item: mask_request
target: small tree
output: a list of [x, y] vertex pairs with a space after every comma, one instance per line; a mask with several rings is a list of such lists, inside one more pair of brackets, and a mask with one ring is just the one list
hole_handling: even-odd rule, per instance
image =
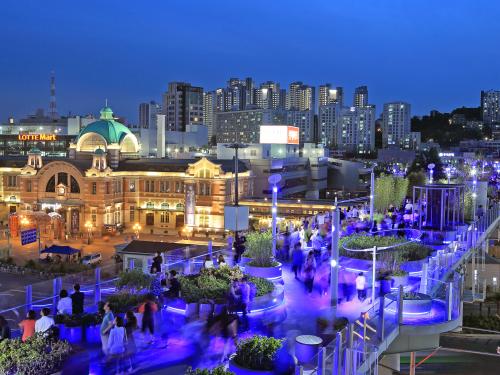
[[268, 267], [273, 265], [272, 256], [273, 258], [272, 247], [272, 231], [267, 231], [265, 232], [253, 232], [249, 233], [246, 237], [246, 250], [244, 254], [246, 256], [252, 258], [251, 266], [252, 265], [259, 267]]

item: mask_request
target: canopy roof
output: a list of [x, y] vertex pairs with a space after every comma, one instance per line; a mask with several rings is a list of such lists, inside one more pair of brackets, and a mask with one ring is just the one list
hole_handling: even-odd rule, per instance
[[78, 253], [80, 253], [80, 250], [67, 246], [52, 245], [52, 246], [42, 250], [41, 253], [61, 254], [64, 255], [72, 255]]

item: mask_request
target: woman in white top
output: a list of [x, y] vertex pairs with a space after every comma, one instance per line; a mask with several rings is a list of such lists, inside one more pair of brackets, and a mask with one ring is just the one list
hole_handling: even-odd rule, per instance
[[67, 290], [63, 289], [60, 293], [60, 299], [58, 303], [57, 308], [58, 314], [64, 315], [64, 314], [68, 315], [72, 315], [72, 300], [68, 295], [68, 294]]
[[113, 323], [113, 327], [110, 331], [108, 341], [108, 346], [107, 351], [110, 356], [116, 359], [116, 373], [122, 373], [123, 362], [124, 356], [126, 352], [127, 338], [126, 331], [124, 325], [123, 318], [118, 316], [117, 316]]
[[203, 268], [207, 269], [212, 268], [214, 268], [214, 264], [213, 261], [209, 255], [206, 255], [203, 265]]

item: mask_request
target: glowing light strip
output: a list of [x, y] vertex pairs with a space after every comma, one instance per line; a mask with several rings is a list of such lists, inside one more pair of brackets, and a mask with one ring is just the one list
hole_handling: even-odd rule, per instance
[[[432, 310], [431, 310], [427, 312], [403, 312], [403, 316], [408, 315], [417, 316], [430, 314]], [[386, 307], [385, 311], [393, 313], [395, 313], [398, 311], [391, 309], [387, 309]]]

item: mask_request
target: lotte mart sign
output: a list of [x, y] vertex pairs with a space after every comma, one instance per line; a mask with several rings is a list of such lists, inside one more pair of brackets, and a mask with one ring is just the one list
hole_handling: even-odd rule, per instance
[[299, 129], [298, 127], [282, 125], [264, 125], [260, 127], [260, 144], [284, 144], [299, 145]]
[[57, 139], [55, 134], [18, 134], [18, 140], [25, 141], [56, 141]]

